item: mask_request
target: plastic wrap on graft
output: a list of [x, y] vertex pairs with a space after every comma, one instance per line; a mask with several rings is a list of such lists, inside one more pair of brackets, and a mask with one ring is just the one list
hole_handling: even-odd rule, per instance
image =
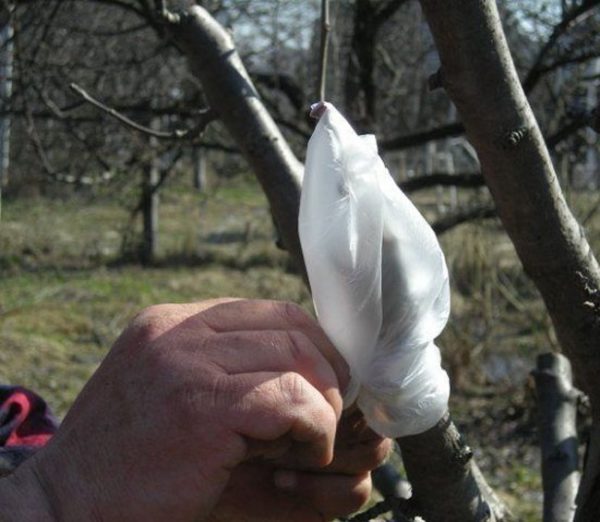
[[318, 111], [321, 116], [308, 145], [300, 208], [299, 233], [316, 311], [321, 325], [348, 363], [352, 378], [344, 399], [346, 405], [357, 402], [370, 426], [381, 435], [396, 437], [419, 433], [432, 427], [446, 412], [449, 393], [448, 376], [441, 367], [439, 350], [433, 342], [446, 324], [449, 313], [449, 291], [447, 267], [434, 232], [417, 210], [396, 185], [379, 156], [374, 136], [358, 136], [347, 122], [330, 103]]

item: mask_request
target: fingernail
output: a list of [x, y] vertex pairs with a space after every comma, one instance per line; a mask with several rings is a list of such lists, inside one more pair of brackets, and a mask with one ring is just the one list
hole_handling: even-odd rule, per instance
[[277, 488], [282, 490], [289, 491], [295, 489], [297, 485], [297, 475], [295, 472], [288, 470], [278, 470], [274, 472], [274, 483]]

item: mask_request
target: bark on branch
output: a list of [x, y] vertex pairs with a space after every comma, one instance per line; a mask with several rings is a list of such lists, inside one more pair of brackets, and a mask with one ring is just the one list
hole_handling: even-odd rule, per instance
[[398, 439], [404, 464], [413, 489], [413, 501], [415, 510], [428, 522], [488, 522], [510, 520], [511, 516], [504, 504], [500, 502], [486, 482], [473, 458], [472, 452], [465, 442], [447, 413], [444, 418], [433, 428], [422, 434]]

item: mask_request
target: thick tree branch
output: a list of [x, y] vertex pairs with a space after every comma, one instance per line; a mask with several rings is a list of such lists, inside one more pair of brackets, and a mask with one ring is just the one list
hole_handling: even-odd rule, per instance
[[543, 522], [571, 522], [575, 514], [575, 500], [579, 483], [577, 430], [576, 426], [577, 404], [580, 393], [573, 388], [570, 362], [563, 355], [552, 353], [538, 355], [536, 368], [532, 373], [535, 380], [537, 396], [539, 433], [542, 457], [542, 475], [544, 495]]
[[436, 426], [422, 434], [398, 439], [404, 464], [413, 490], [412, 502], [416, 511], [428, 522], [487, 522], [510, 520], [510, 515], [503, 504], [499, 501], [485, 481], [472, 457], [472, 452], [463, 439], [450, 418], [448, 413]]
[[[486, 182], [492, 193], [500, 216], [515, 245], [526, 270], [540, 288], [567, 353], [572, 354], [577, 376], [580, 371], [590, 389], [592, 403], [600, 404], [600, 390], [596, 384], [596, 373], [589, 375], [587, 369], [578, 365], [578, 361], [600, 358], [600, 321], [596, 312], [580, 305], [595, 296], [600, 283], [600, 269], [577, 223], [570, 212], [563, 197], [542, 136], [518, 80], [502, 30], [494, 1], [466, 0], [459, 9], [439, 0], [421, 0], [437, 43], [446, 77], [451, 79], [446, 85], [464, 121], [471, 141], [477, 150]], [[565, 309], [565, 298], [571, 300], [572, 307]]]
[[198, 6], [192, 6], [182, 15], [180, 24], [172, 26], [172, 37], [188, 58], [192, 69], [200, 80], [210, 106], [218, 110], [220, 118], [255, 173], [265, 192], [284, 245], [299, 268], [303, 271], [302, 253], [298, 237], [297, 227], [300, 193], [300, 183], [303, 167], [294, 155], [278, 128], [264, 107], [237, 53], [231, 36], [210, 15], [206, 10]]

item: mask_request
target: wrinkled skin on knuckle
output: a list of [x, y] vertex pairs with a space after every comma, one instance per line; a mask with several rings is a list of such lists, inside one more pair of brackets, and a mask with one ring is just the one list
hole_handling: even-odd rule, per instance
[[296, 326], [300, 330], [306, 329], [314, 326], [315, 321], [305, 310], [295, 303], [289, 302], [274, 302], [274, 305], [286, 322]]
[[277, 397], [282, 397], [281, 406], [289, 408], [291, 412], [295, 410], [299, 411], [305, 408], [308, 404], [307, 389], [308, 384], [302, 376], [294, 372], [285, 372], [278, 377], [275, 384], [275, 388], [273, 392]]
[[326, 358], [313, 343], [313, 342], [303, 331], [297, 330], [289, 330], [282, 333], [285, 335], [285, 348], [294, 360], [296, 365], [297, 371], [307, 377], [310, 382], [323, 393], [326, 399], [332, 406], [338, 416], [341, 415], [343, 403], [339, 389], [339, 383], [334, 369]]
[[277, 379], [277, 393], [285, 398], [281, 405], [288, 408], [286, 415], [290, 415], [294, 419], [294, 423], [301, 423], [307, 427], [312, 427], [319, 436], [323, 433], [334, 431], [337, 421], [333, 408], [323, 399], [317, 402], [314, 397], [322, 397], [301, 375], [293, 372], [285, 372]]
[[130, 343], [133, 342], [142, 345], [148, 345], [176, 325], [178, 322], [177, 305], [162, 304], [164, 305], [152, 305], [140, 311], [133, 319], [130, 323], [125, 333]]
[[302, 332], [298, 330], [289, 330], [284, 332], [285, 338], [285, 346], [294, 360], [295, 360], [299, 369], [310, 370], [316, 365], [316, 354], [312, 352], [316, 350], [309, 338]]

